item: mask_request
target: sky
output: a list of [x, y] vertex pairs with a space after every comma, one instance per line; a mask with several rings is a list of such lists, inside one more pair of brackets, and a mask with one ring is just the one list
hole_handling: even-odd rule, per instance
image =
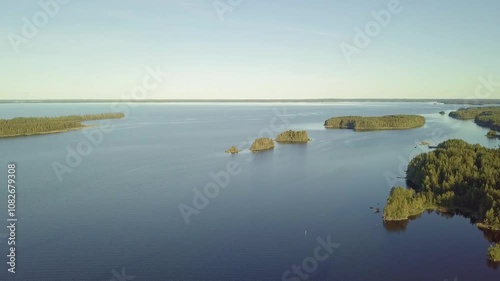
[[[215, 0], [18, 0], [0, 2], [0, 99], [127, 99], [135, 96], [150, 99], [306, 99], [329, 98], [389, 98], [459, 99], [477, 97], [477, 87], [486, 80], [500, 81], [500, 1], [434, 0]], [[489, 91], [480, 93], [483, 98], [500, 98], [500, 87], [492, 90], [490, 81]]]

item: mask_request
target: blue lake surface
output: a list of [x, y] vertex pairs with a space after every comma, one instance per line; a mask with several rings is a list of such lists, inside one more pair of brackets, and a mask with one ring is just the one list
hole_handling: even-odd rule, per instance
[[[88, 148], [81, 145], [89, 140], [85, 134], [99, 128], [48, 135], [0, 139], [0, 218], [5, 226], [0, 231], [0, 280], [112, 280], [123, 274], [135, 280], [283, 280], [284, 275], [291, 280], [410, 280], [500, 280], [500, 270], [486, 260], [486, 252], [490, 242], [468, 219], [460, 216], [449, 217], [435, 213], [425, 213], [405, 226], [384, 226], [380, 213], [376, 214], [369, 207], [383, 208], [392, 186], [405, 184], [403, 177], [407, 162], [417, 154], [429, 150], [416, 145], [423, 140], [436, 144], [449, 138], [458, 138], [489, 147], [499, 147], [500, 141], [485, 138], [486, 130], [469, 121], [460, 121], [438, 114], [442, 110], [455, 110], [459, 106], [428, 103], [246, 103], [138, 104], [114, 106], [110, 104], [0, 104], [0, 119], [24, 116], [54, 116], [126, 111], [127, 118], [111, 121], [112, 130], [102, 133], [102, 140]], [[427, 125], [417, 129], [398, 131], [355, 132], [351, 130], [326, 130], [322, 123], [332, 116], [355, 115], [372, 116], [402, 113], [425, 115]], [[16, 274], [7, 273], [7, 163], [17, 164], [17, 233]], [[255, 154], [244, 151], [234, 156], [223, 152], [233, 144], [246, 149], [256, 137], [274, 136], [287, 129], [306, 129], [313, 141], [305, 145], [277, 144], [274, 150]], [[188, 225], [179, 206], [195, 207], [192, 199], [207, 186], [219, 186], [207, 199], [195, 202], [204, 206], [190, 216]], [[59, 164], [66, 165], [68, 151], [87, 149], [80, 162], [58, 178], [53, 166]], [[311, 262], [315, 249], [329, 239], [338, 246], [325, 260]], [[229, 183], [223, 189], [212, 176], [226, 173], [228, 164], [237, 172], [225, 179]], [[292, 270], [293, 265], [301, 265], [309, 260], [310, 272], [302, 270], [302, 277]], [[99, 121], [87, 123], [97, 127]]]

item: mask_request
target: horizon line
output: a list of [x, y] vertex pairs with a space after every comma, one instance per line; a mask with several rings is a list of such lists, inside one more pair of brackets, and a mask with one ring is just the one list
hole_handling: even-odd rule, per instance
[[466, 104], [470, 104], [486, 102], [493, 103], [500, 103], [500, 99], [480, 99], [442, 98], [438, 99], [420, 98], [314, 98], [312, 99], [128, 99], [130, 100], [124, 99], [0, 99], [0, 103], [42, 103], [59, 102], [63, 103], [78, 102], [86, 102], [90, 103], [95, 102], [116, 102], [131, 103], [129, 102], [138, 103], [170, 103], [181, 102], [185, 103], [194, 102], [347, 102], [351, 101], [355, 102], [358, 101], [370, 102], [368, 101], [401, 102], [459, 102]]

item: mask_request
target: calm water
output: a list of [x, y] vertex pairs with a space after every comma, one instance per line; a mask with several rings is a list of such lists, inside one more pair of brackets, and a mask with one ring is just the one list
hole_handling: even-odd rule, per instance
[[[17, 274], [7, 273], [6, 227], [0, 233], [0, 280], [113, 280], [163, 280], [281, 280], [283, 273], [312, 256], [321, 239], [340, 244], [330, 255], [307, 273], [310, 280], [455, 280], [500, 280], [500, 271], [486, 261], [487, 238], [468, 219], [458, 216], [451, 218], [432, 213], [410, 221], [406, 227], [384, 227], [380, 213], [376, 214], [368, 207], [383, 207], [392, 184], [402, 184], [400, 170], [413, 155], [426, 150], [414, 144], [427, 139], [436, 144], [449, 138], [457, 138], [491, 147], [500, 146], [500, 141], [484, 138], [487, 131], [471, 122], [457, 121], [438, 114], [440, 110], [454, 110], [457, 106], [426, 103], [369, 103], [277, 104], [140, 104], [133, 108], [126, 119], [112, 121], [113, 127], [71, 173], [65, 173], [59, 181], [52, 167], [53, 162], [66, 163], [67, 148], [74, 149], [87, 138], [81, 131], [21, 138], [0, 139], [1, 194], [0, 217], [3, 225], [7, 225], [6, 180], [7, 163], [16, 162], [18, 182]], [[425, 127], [404, 131], [356, 132], [349, 130], [326, 130], [321, 126], [327, 117], [343, 115], [380, 115], [397, 113], [422, 114], [428, 119]], [[285, 129], [306, 129], [314, 140], [306, 145], [277, 145], [273, 151], [256, 154], [245, 152], [233, 156], [224, 154], [224, 150], [273, 131]], [[0, 118], [96, 113], [113, 111], [108, 104], [0, 104]], [[194, 189], [203, 191], [204, 186], [214, 181], [209, 174], [225, 171], [228, 163], [237, 163], [240, 173], [230, 177], [229, 183], [186, 223], [179, 209], [179, 204], [193, 205]], [[288, 277], [297, 280], [305, 279], [291, 273]], [[117, 278], [124, 271], [127, 277]]]

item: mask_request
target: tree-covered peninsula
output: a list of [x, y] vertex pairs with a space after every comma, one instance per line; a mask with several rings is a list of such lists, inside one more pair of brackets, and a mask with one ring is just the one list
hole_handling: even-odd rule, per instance
[[500, 107], [475, 107], [471, 108], [462, 108], [455, 111], [450, 112], [449, 115], [450, 117], [461, 120], [470, 120], [474, 119], [474, 122], [478, 125], [484, 127], [489, 128], [496, 131], [500, 131]]
[[[409, 162], [407, 173], [407, 179], [415, 188], [394, 187], [391, 191], [383, 215], [384, 221], [401, 221], [406, 220], [427, 210], [435, 210], [443, 212], [457, 212], [468, 216], [480, 228], [486, 231], [500, 231], [500, 149], [492, 149], [477, 145], [472, 145], [460, 140], [449, 140], [440, 144], [435, 151], [419, 155]], [[500, 261], [500, 248], [498, 244], [488, 249], [488, 258], [492, 261], [496, 262]]]
[[466, 213], [475, 219], [477, 226], [485, 229], [500, 230], [500, 149], [492, 149], [477, 145], [472, 145], [460, 140], [449, 140], [437, 145], [437, 150], [419, 155], [409, 162], [407, 173], [407, 180], [416, 186], [416, 190], [399, 187], [392, 189], [384, 211], [384, 220], [404, 220], [413, 215], [418, 214], [426, 210], [439, 210], [443, 211], [454, 210]]
[[274, 148], [274, 142], [272, 139], [268, 138], [257, 138], [252, 144], [250, 148], [250, 151], [255, 152], [272, 149]]
[[108, 119], [117, 119], [125, 117], [123, 113], [105, 113], [101, 114], [81, 115], [76, 115], [56, 117], [19, 117], [11, 119], [0, 119], [0, 137], [10, 137], [47, 134], [63, 132], [80, 129], [86, 126], [80, 122], [86, 121]]
[[303, 130], [304, 131], [297, 131], [290, 130], [283, 132], [277, 136], [276, 141], [276, 142], [281, 143], [306, 143], [311, 140], [308, 136], [308, 135], [307, 131]]
[[324, 125], [326, 128], [341, 129], [352, 129], [357, 131], [378, 130], [395, 130], [410, 129], [420, 127], [425, 124], [425, 118], [418, 115], [389, 115], [387, 116], [372, 117], [352, 116], [333, 117], [325, 121]]
[[484, 127], [489, 128], [496, 131], [500, 131], [500, 110], [492, 112], [488, 112], [490, 111], [484, 112], [476, 117], [474, 121], [477, 125]]

